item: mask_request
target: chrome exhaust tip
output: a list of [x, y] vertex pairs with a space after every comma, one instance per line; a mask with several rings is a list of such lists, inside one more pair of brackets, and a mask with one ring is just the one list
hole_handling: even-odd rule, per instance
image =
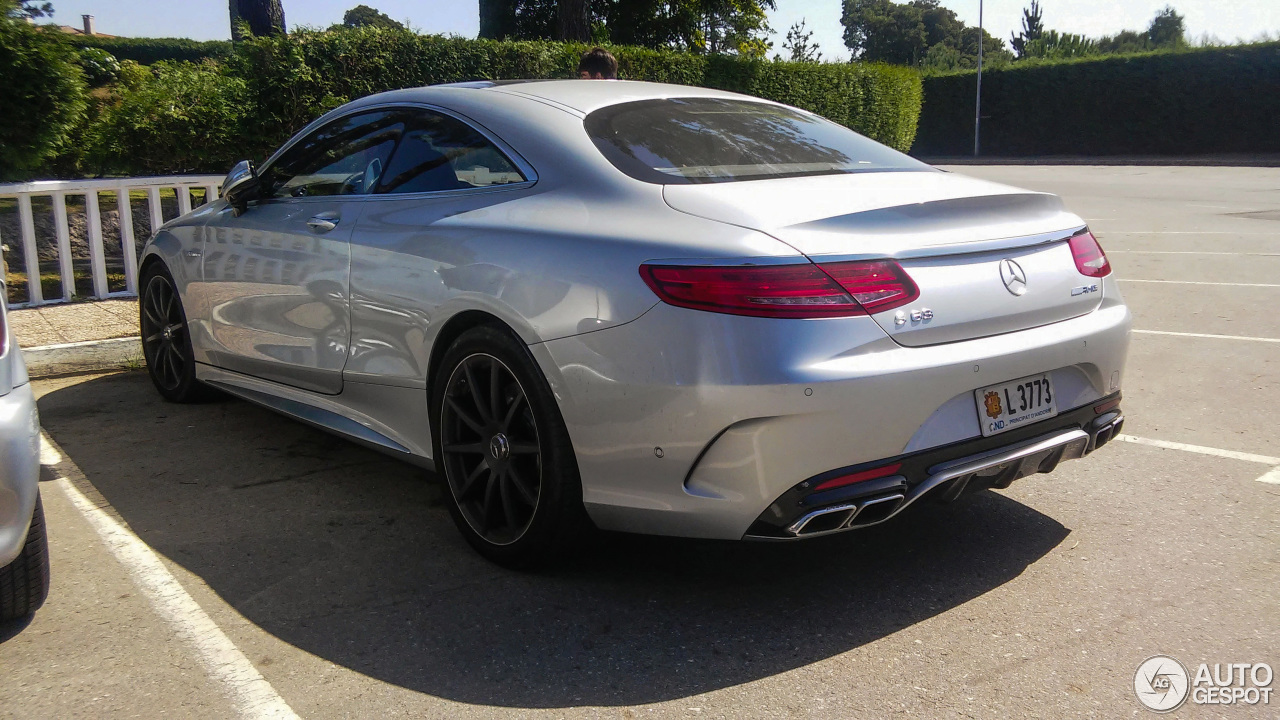
[[860, 527], [879, 523], [895, 515], [902, 506], [905, 500], [905, 495], [899, 493], [891, 495], [873, 498], [861, 503], [858, 511], [846, 524], [846, 528]]
[[856, 504], [844, 504], [815, 510], [806, 514], [800, 518], [787, 529], [794, 536], [812, 536], [841, 530], [859, 509]]

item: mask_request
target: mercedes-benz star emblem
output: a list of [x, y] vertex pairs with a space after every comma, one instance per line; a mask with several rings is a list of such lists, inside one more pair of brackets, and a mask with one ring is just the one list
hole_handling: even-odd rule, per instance
[[1011, 259], [1005, 259], [1000, 262], [1000, 270], [1001, 278], [1007, 290], [1015, 296], [1022, 296], [1026, 291], [1027, 282], [1025, 273], [1019, 264]]
[[506, 460], [510, 453], [510, 447], [509, 442], [504, 434], [498, 433], [493, 436], [490, 441], [489, 446], [490, 455], [497, 460]]

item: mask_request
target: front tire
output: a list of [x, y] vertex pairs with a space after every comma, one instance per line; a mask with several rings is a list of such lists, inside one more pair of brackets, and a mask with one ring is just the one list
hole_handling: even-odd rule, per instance
[[0, 569], [0, 623], [32, 615], [46, 600], [49, 590], [50, 567], [44, 517], [40, 499], [38, 495], [26, 540], [21, 553], [8, 565]]
[[171, 274], [162, 263], [156, 262], [147, 267], [142, 276], [139, 306], [142, 347], [149, 375], [158, 392], [168, 401], [178, 403], [190, 403], [208, 399], [213, 391], [196, 379], [194, 355], [187, 318]]
[[468, 543], [487, 559], [506, 567], [528, 568], [547, 564], [562, 558], [589, 524], [583, 507], [580, 477], [569, 435], [548, 384], [522, 342], [500, 327], [482, 326], [463, 333], [445, 353], [435, 378], [432, 396], [436, 465], [446, 484], [448, 505], [454, 521]]

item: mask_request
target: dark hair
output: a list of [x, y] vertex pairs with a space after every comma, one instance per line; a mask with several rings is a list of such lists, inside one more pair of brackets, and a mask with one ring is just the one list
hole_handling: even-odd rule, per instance
[[578, 68], [579, 73], [585, 72], [592, 76], [599, 75], [605, 79], [617, 79], [618, 62], [612, 54], [600, 47], [595, 47], [582, 56]]

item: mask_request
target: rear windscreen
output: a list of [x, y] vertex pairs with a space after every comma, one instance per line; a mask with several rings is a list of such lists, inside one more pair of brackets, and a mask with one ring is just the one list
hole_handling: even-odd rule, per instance
[[587, 131], [600, 151], [618, 168], [636, 179], [659, 184], [705, 183], [802, 176], [883, 171], [927, 171], [933, 168], [821, 117], [783, 106], [757, 102], [708, 98], [674, 98], [621, 103], [589, 113], [584, 122]]

